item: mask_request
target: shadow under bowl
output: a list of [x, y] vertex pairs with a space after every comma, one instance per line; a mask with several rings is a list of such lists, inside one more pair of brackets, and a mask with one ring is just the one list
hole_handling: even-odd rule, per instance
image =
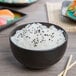
[[[12, 42], [11, 38], [16, 32], [16, 31], [21, 29], [25, 27], [27, 24], [22, 25], [17, 27], [17, 28], [12, 31], [9, 38], [10, 44], [12, 51], [13, 54], [18, 61], [26, 67], [33, 69], [42, 69], [47, 68], [51, 66], [60, 60], [63, 56], [65, 52], [67, 46], [68, 36], [64, 29], [63, 29], [60, 27], [54, 24], [41, 22], [36, 22], [34, 23], [39, 23], [44, 25], [48, 27], [52, 25], [53, 25], [58, 29], [64, 30], [63, 31], [63, 33], [66, 40], [63, 44], [53, 49], [41, 50], [31, 50], [22, 48], [16, 45]], [[31, 22], [30, 24], [32, 24]]]

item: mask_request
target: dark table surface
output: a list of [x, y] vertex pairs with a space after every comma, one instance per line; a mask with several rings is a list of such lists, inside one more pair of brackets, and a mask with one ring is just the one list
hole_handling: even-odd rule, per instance
[[[39, 0], [38, 2], [27, 7], [22, 8], [18, 9], [16, 9], [24, 13], [27, 13], [28, 15], [25, 19], [15, 24], [14, 26], [7, 29], [1, 32], [0, 33], [0, 76], [57, 76], [64, 68], [66, 64], [68, 58], [71, 54], [73, 55], [73, 59], [72, 62], [75, 61], [76, 57], [76, 33], [68, 33], [69, 38], [68, 42], [68, 46], [64, 56], [63, 57], [60, 61], [51, 67], [48, 68], [48, 69], [37, 71], [34, 70], [34, 71], [29, 70], [25, 68], [16, 60], [12, 54], [10, 47], [9, 40], [9, 35], [10, 33], [15, 27], [20, 25], [23, 24], [31, 22], [47, 22], [47, 18], [45, 6], [45, 2], [46, 2], [48, 1], [54, 3], [52, 2], [56, 2], [60, 0]], [[67, 76], [76, 76], [76, 66], [74, 67], [70, 70], [68, 72]]]

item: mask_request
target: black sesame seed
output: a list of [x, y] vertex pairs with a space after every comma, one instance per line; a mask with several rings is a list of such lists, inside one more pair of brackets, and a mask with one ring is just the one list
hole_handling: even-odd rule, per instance
[[54, 34], [53, 32], [52, 35]]
[[39, 42], [42, 43], [42, 41]]
[[40, 30], [37, 31], [40, 33]]
[[37, 36], [39, 36], [38, 33]]
[[42, 31], [43, 33], [45, 32], [43, 31]]
[[26, 38], [28, 37], [27, 35]]
[[44, 34], [44, 36], [47, 36], [47, 34]]
[[35, 48], [37, 45], [34, 45]]

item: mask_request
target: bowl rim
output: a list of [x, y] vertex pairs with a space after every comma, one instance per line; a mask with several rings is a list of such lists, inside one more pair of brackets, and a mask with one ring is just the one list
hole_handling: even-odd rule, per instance
[[[12, 44], [21, 49], [30, 51], [34, 52], [44, 52], [48, 51], [46, 52], [54, 50], [60, 47], [66, 43], [68, 42], [68, 33], [61, 27], [55, 24], [46, 22], [30, 22], [32, 23], [28, 23], [21, 25], [17, 26], [16, 28], [12, 30], [9, 36], [9, 40]], [[16, 32], [19, 27], [21, 27], [21, 30], [23, 26], [24, 27], [29, 24], [33, 24], [34, 23], [39, 23], [44, 25], [45, 24], [54, 25], [55, 27], [60, 29], [63, 30], [64, 34], [65, 32], [65, 41], [60, 45], [54, 48], [50, 49], [45, 49], [37, 50], [31, 49], [33, 50], [29, 49], [26, 49], [21, 47], [17, 45], [11, 40], [11, 36], [14, 36], [12, 34]], [[42, 50], [43, 51], [41, 51], [41, 50]]]

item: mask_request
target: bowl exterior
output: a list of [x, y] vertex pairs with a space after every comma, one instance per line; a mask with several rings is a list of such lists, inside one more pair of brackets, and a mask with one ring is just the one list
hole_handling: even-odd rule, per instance
[[67, 42], [62, 45], [62, 46], [57, 48], [53, 50], [41, 51], [35, 51], [25, 50], [15, 46], [11, 41], [11, 45], [10, 43], [13, 54], [17, 60], [21, 63], [26, 67], [28, 67], [34, 69], [39, 69], [46, 68], [54, 64], [60, 60], [64, 54], [65, 51], [67, 46]]

